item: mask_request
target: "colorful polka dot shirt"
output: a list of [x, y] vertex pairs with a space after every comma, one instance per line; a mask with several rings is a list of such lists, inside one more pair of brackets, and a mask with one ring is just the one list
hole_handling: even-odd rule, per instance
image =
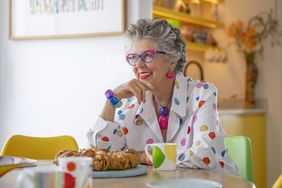
[[[178, 147], [177, 164], [180, 167], [210, 169], [238, 175], [238, 170], [229, 156], [226, 148], [224, 144], [224, 132], [220, 124], [217, 108], [217, 89], [212, 83], [205, 83], [185, 77], [181, 74], [177, 74], [172, 99], [172, 103], [170, 111], [166, 142], [176, 143]], [[153, 94], [148, 91], [144, 103], [138, 104], [137, 98], [133, 97], [127, 99], [123, 99], [123, 106], [116, 110], [115, 122], [110, 122], [98, 117], [97, 121], [93, 127], [88, 131], [87, 135], [90, 145], [100, 148], [106, 148], [111, 151], [118, 150], [133, 149], [137, 151], [144, 151], [145, 144], [154, 143], [159, 143], [164, 142], [159, 125], [153, 102]]]

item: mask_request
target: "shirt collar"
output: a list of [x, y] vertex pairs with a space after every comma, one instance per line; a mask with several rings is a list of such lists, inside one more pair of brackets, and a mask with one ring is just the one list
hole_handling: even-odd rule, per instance
[[153, 101], [153, 96], [152, 92], [148, 91], [147, 90], [146, 99], [143, 103], [141, 103], [138, 109], [135, 117], [138, 117], [138, 115], [145, 121], [152, 131], [156, 136], [159, 140], [161, 142], [163, 142], [163, 138], [160, 130], [158, 121], [154, 106]]
[[172, 105], [171, 110], [178, 114], [180, 117], [184, 117], [186, 116], [187, 92], [187, 78], [185, 77], [181, 74], [177, 74], [174, 86], [173, 94], [172, 99]]
[[[187, 78], [180, 74], [176, 74], [176, 79], [174, 85], [172, 100], [172, 105], [171, 110], [178, 114], [179, 116], [184, 117], [186, 114], [187, 93]], [[139, 114], [144, 112], [144, 110], [153, 109], [154, 109], [153, 102], [153, 96], [152, 92], [148, 91], [147, 92], [145, 102], [140, 104], [139, 109], [138, 109], [136, 114]]]

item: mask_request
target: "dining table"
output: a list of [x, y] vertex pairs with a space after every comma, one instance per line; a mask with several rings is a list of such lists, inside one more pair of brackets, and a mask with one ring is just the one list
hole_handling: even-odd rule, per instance
[[[256, 188], [255, 184], [245, 179], [232, 175], [213, 171], [204, 169], [177, 168], [176, 170], [170, 171], [159, 171], [153, 170], [152, 166], [146, 166], [147, 170], [146, 174], [140, 175], [140, 176], [117, 178], [95, 178], [92, 180], [93, 188], [129, 188], [133, 187], [136, 188], [140, 188], [153, 187], [151, 185], [157, 182], [167, 180], [187, 180], [191, 179], [200, 180], [205, 180], [218, 183], [222, 185], [222, 187], [233, 188]], [[40, 167], [49, 168], [58, 168], [52, 161], [46, 160], [40, 160], [37, 162], [37, 166], [31, 167], [21, 168], [17, 168], [10, 171], [0, 177], [0, 188], [19, 188], [20, 186], [17, 180], [18, 175], [22, 172], [27, 168], [36, 168]], [[189, 183], [188, 185], [184, 187], [189, 187]]]

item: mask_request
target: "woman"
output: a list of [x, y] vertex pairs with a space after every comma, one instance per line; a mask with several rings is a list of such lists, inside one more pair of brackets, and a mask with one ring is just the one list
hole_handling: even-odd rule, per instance
[[101, 114], [93, 128], [86, 134], [91, 145], [100, 148], [106, 148], [109, 150], [120, 150], [133, 149], [137, 151], [142, 162], [146, 163], [146, 157], [144, 153], [144, 146], [149, 143], [169, 142], [176, 143], [178, 147], [177, 162], [178, 166], [185, 167], [211, 169], [238, 175], [238, 171], [235, 165], [227, 154], [224, 144], [224, 133], [219, 121], [217, 109], [217, 88], [212, 84], [195, 81], [182, 75], [182, 70], [186, 60], [186, 46], [179, 29], [173, 27], [165, 20], [154, 20], [140, 19], [135, 25], [131, 25], [127, 32], [127, 36], [131, 44], [129, 52], [126, 56], [126, 60], [132, 67], [136, 78], [129, 81], [113, 89], [106, 92], [107, 101]]

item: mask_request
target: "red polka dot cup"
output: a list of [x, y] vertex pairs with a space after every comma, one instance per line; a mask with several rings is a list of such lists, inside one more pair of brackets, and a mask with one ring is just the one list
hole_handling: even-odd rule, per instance
[[92, 186], [92, 179], [91, 175], [93, 163], [93, 159], [89, 157], [68, 157], [66, 158], [59, 158], [59, 167], [66, 172], [67, 172], [72, 175], [75, 179], [75, 188], [91, 188]]

